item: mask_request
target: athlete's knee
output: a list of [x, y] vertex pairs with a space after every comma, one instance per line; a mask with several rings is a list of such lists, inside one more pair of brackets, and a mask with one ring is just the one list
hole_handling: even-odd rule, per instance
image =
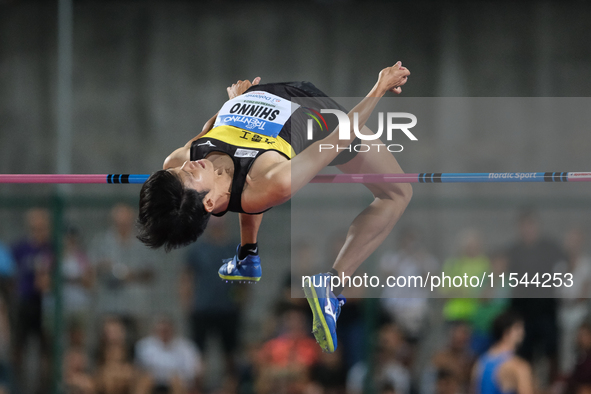
[[406, 204], [407, 205], [409, 204], [412, 198], [413, 194], [413, 189], [411, 184], [409, 183], [405, 183], [407, 184], [401, 184], [401, 196], [403, 200]]
[[410, 183], [399, 184], [395, 184], [381, 184], [384, 185], [376, 195], [376, 197], [385, 200], [390, 200], [397, 205], [403, 204], [405, 208], [409, 204], [413, 194], [413, 189]]

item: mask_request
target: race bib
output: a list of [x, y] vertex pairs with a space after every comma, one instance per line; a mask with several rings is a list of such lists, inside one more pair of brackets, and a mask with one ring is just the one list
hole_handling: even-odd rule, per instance
[[[286, 122], [292, 114], [292, 102], [267, 92], [259, 91], [253, 91], [237, 97], [226, 102], [220, 110], [215, 122], [214, 127], [225, 125], [233, 126], [267, 136], [276, 138]], [[299, 105], [294, 104], [294, 111]]]

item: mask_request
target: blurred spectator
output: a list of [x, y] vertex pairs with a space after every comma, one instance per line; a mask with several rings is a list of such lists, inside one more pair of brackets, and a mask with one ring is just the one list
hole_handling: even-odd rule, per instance
[[456, 375], [448, 369], [441, 369], [437, 371], [437, 375], [435, 389], [435, 394], [460, 394], [459, 385]]
[[574, 368], [568, 380], [565, 394], [587, 394], [591, 392], [591, 324], [587, 323], [583, 323], [578, 329], [576, 341], [577, 357]]
[[[260, 348], [262, 343], [254, 341], [245, 344], [243, 348], [243, 353], [244, 361], [241, 366], [237, 379], [232, 379], [226, 376], [224, 380], [232, 380], [234, 384], [239, 388], [238, 392], [242, 394], [251, 393], [255, 392], [256, 383], [259, 378], [257, 375], [259, 370], [259, 358]], [[233, 390], [232, 394], [237, 390]]]
[[69, 227], [65, 233], [64, 251], [62, 265], [64, 313], [67, 325], [69, 329], [70, 339], [73, 345], [81, 346], [85, 345], [84, 341], [85, 333], [88, 327], [89, 316], [88, 316], [91, 304], [91, 297], [90, 292], [93, 282], [93, 271], [88, 259], [82, 247], [78, 230], [73, 227]]
[[208, 338], [219, 337], [224, 351], [226, 373], [231, 374], [235, 372], [235, 359], [239, 341], [239, 329], [241, 322], [241, 311], [245, 296], [246, 285], [228, 284], [221, 280], [218, 274], [218, 270], [223, 260], [234, 256], [239, 241], [229, 236], [225, 218], [211, 217], [207, 233], [204, 240], [200, 240], [189, 248], [184, 272], [181, 276], [181, 300], [186, 312], [190, 314], [190, 322], [192, 336], [198, 347], [206, 355]]
[[279, 311], [286, 307], [295, 306], [300, 308], [305, 312], [309, 312], [309, 306], [302, 289], [302, 277], [305, 276], [313, 275], [321, 270], [318, 259], [318, 252], [314, 245], [307, 241], [301, 240], [292, 244], [291, 249], [291, 261], [290, 270], [285, 277], [281, 292], [281, 296], [274, 308]]
[[533, 394], [534, 388], [531, 367], [526, 361], [515, 355], [515, 351], [524, 338], [524, 326], [523, 321], [519, 315], [510, 311], [498, 316], [493, 323], [493, 334], [494, 342], [489, 351], [478, 360], [473, 370], [473, 387], [476, 394], [495, 394], [500, 393]]
[[385, 383], [379, 388], [378, 393], [381, 394], [397, 394], [397, 392], [394, 386], [390, 383]]
[[3, 296], [0, 296], [0, 394], [6, 394], [10, 392], [10, 388], [12, 383], [11, 379], [10, 356], [11, 334], [8, 311], [8, 306]]
[[[53, 253], [51, 242], [51, 226], [50, 213], [45, 209], [35, 208], [26, 212], [25, 220], [28, 232], [27, 236], [13, 245], [12, 250], [16, 266], [16, 329], [14, 333], [14, 370], [20, 389], [26, 391], [25, 387], [35, 384], [39, 387], [47, 387], [49, 374], [49, 340], [43, 324], [43, 309], [44, 297], [49, 293], [51, 284], [51, 272]], [[31, 339], [39, 341], [40, 354], [38, 358], [40, 371], [40, 379], [24, 381], [24, 357], [26, 346]]]
[[[402, 330], [409, 341], [415, 343], [420, 337], [424, 328], [428, 312], [429, 289], [417, 286], [415, 287], [385, 287], [381, 299], [383, 307]], [[406, 277], [417, 276], [425, 278], [428, 272], [435, 273], [439, 267], [436, 259], [424, 249], [420, 242], [419, 235], [415, 229], [409, 228], [402, 231], [398, 250], [394, 252], [388, 252], [381, 258], [380, 266], [383, 279], [389, 276], [402, 276]]]
[[573, 346], [576, 340], [577, 332], [579, 328], [588, 315], [588, 300], [591, 296], [591, 258], [584, 252], [585, 242], [585, 232], [579, 227], [572, 229], [565, 235], [564, 244], [567, 260], [557, 267], [556, 272], [564, 274], [569, 273], [573, 276], [572, 287], [563, 286], [558, 289], [560, 297], [559, 313], [560, 331], [561, 335], [560, 342], [560, 372], [565, 373], [572, 370], [576, 357]]
[[[364, 389], [368, 388], [370, 392], [377, 390], [381, 392], [394, 392], [398, 394], [410, 394], [411, 386], [411, 378], [409, 370], [404, 366], [401, 360], [405, 345], [402, 333], [394, 324], [386, 324], [380, 328], [376, 344], [376, 348], [371, 366], [362, 361], [352, 367], [347, 378], [347, 394], [359, 394], [367, 391]], [[367, 377], [371, 370], [372, 376]]]
[[[557, 375], [558, 336], [557, 313], [557, 306], [558, 302], [551, 288], [519, 286], [513, 289], [513, 298], [510, 306], [523, 317], [526, 335], [518, 354], [531, 363], [538, 354], [549, 359], [550, 366], [549, 379], [554, 380]], [[555, 270], [558, 263], [568, 260], [563, 251], [556, 242], [548, 238], [541, 237], [537, 219], [533, 211], [528, 210], [521, 213], [518, 221], [519, 239], [508, 249], [509, 267], [508, 271], [516, 274], [520, 281], [527, 272], [529, 280], [533, 279], [535, 273], [547, 273], [552, 274]]]
[[342, 354], [339, 348], [334, 352], [332, 353], [322, 353], [318, 361], [311, 368], [310, 378], [312, 383], [311, 387], [316, 386], [316, 391], [326, 394], [345, 394], [347, 371], [343, 362]]
[[15, 272], [15, 263], [12, 255], [9, 249], [0, 241], [0, 296], [2, 296], [6, 299], [8, 299], [10, 295], [10, 290]]
[[[478, 356], [486, 352], [492, 343], [492, 326], [494, 319], [508, 308], [510, 301], [510, 286], [501, 287], [493, 282], [493, 287], [488, 282], [485, 286], [471, 320], [472, 332], [471, 346], [476, 355]], [[508, 260], [505, 253], [499, 251], [491, 254], [490, 261], [490, 268], [494, 277], [498, 282], [499, 275], [507, 272]]]
[[91, 250], [91, 260], [96, 267], [97, 275], [97, 314], [116, 314], [121, 317], [130, 330], [129, 335], [136, 340], [138, 329], [147, 329], [153, 301], [151, 287], [154, 282], [155, 274], [153, 265], [154, 253], [149, 251], [135, 236], [135, 212], [128, 204], [118, 204], [111, 209], [112, 228], [94, 240]]
[[11, 336], [8, 301], [10, 295], [10, 291], [12, 287], [12, 282], [15, 271], [15, 264], [12, 255], [8, 249], [0, 242], [0, 394], [8, 394], [11, 383], [10, 352]]
[[125, 326], [119, 318], [112, 316], [105, 318], [102, 326], [97, 357], [97, 368], [95, 380], [96, 386], [96, 390], [98, 394], [133, 394], [135, 389], [137, 378], [137, 372], [134, 367], [131, 360], [131, 347], [129, 344]]
[[67, 394], [92, 394], [96, 393], [94, 381], [88, 370], [88, 359], [83, 349], [76, 347], [72, 347], [66, 351], [64, 357], [63, 377], [64, 393]]
[[[465, 229], [459, 235], [459, 240], [460, 252], [458, 257], [446, 259], [441, 270], [449, 277], [459, 276], [463, 278], [466, 274], [469, 278], [473, 276], [481, 278], [484, 272], [490, 272], [490, 263], [488, 257], [483, 253], [482, 246], [482, 240], [479, 232], [473, 229]], [[453, 297], [459, 297], [450, 299], [445, 303], [443, 312], [444, 316], [447, 321], [472, 321], [475, 313], [478, 307], [479, 301], [474, 297], [479, 297], [481, 289], [477, 287], [468, 286], [456, 287], [451, 287], [447, 281], [441, 292]]]
[[272, 394], [282, 391], [297, 393], [302, 392], [309, 382], [309, 376], [310, 368], [320, 359], [320, 349], [315, 340], [309, 335], [309, 328], [306, 316], [298, 308], [290, 308], [283, 311], [281, 318], [280, 333], [278, 337], [264, 343], [257, 356], [257, 379], [255, 384], [256, 388], [255, 392], [262, 394]]
[[200, 353], [192, 342], [176, 335], [174, 325], [171, 319], [163, 316], [158, 318], [154, 326], [153, 334], [140, 340], [136, 345], [136, 364], [145, 374], [141, 385], [143, 390], [138, 390], [138, 394], [150, 394], [156, 389], [173, 393], [183, 393], [195, 387], [197, 379], [202, 369]]
[[313, 275], [321, 270], [318, 258], [318, 251], [314, 244], [304, 240], [300, 240], [291, 244], [290, 269], [286, 274], [280, 290], [280, 295], [274, 303], [273, 309], [273, 313], [267, 315], [262, 324], [261, 333], [259, 337], [265, 339], [270, 339], [276, 336], [280, 329], [282, 312], [286, 310], [297, 309], [303, 313], [308, 319], [308, 325], [312, 326], [312, 317], [310, 311], [310, 307], [305, 297], [302, 286], [302, 276]]
[[314, 339], [310, 336], [305, 317], [297, 308], [284, 310], [281, 318], [281, 322], [279, 335], [264, 344], [259, 355], [262, 364], [270, 366], [287, 367], [294, 364], [309, 367], [319, 360], [320, 351]]
[[431, 364], [423, 373], [421, 385], [421, 393], [433, 393], [436, 389], [438, 371], [443, 370], [447, 370], [453, 374], [453, 379], [457, 382], [458, 390], [463, 393], [467, 392], [469, 387], [471, 371], [475, 358], [470, 346], [471, 336], [471, 329], [468, 323], [462, 322], [453, 322], [450, 327], [448, 343], [444, 348], [435, 353], [431, 360]]

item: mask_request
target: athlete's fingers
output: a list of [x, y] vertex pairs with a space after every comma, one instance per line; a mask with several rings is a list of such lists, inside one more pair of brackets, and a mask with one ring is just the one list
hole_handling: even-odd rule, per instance
[[394, 69], [398, 69], [398, 71], [402, 71], [404, 73], [402, 74], [406, 76], [410, 75], [410, 71], [406, 67], [402, 66], [402, 62], [400, 61], [399, 61], [391, 67]]
[[392, 89], [391, 88], [391, 92], [398, 94], [400, 94], [402, 90], [401, 87], [396, 87]]
[[259, 84], [259, 83], [261, 79], [261, 77], [257, 77], [253, 80], [252, 85], [256, 85]]
[[409, 69], [405, 67], [399, 67], [401, 68], [398, 70], [403, 71], [405, 72], [405, 75], [409, 75], [411, 74]]

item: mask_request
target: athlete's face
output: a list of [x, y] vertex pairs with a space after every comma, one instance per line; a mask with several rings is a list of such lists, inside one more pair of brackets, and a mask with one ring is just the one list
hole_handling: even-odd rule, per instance
[[179, 176], [185, 187], [198, 191], [198, 192], [209, 191], [214, 188], [215, 178], [215, 172], [212, 161], [205, 159], [194, 161], [186, 161], [182, 166], [171, 169], [170, 171]]

